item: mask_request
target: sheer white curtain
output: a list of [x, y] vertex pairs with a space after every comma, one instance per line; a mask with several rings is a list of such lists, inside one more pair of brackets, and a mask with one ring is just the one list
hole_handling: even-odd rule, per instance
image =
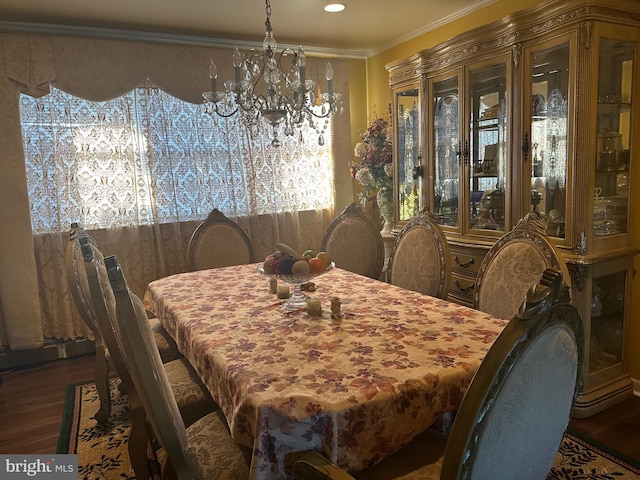
[[[209, 47], [61, 36], [4, 34], [0, 45], [5, 63], [0, 60], [0, 146], [3, 174], [0, 178], [0, 206], [5, 228], [0, 237], [0, 344], [16, 349], [36, 348], [44, 338], [71, 338], [85, 334], [67, 291], [64, 269], [64, 253], [70, 221], [79, 221], [97, 240], [104, 253], [118, 255], [134, 291], [141, 296], [150, 280], [184, 270], [186, 244], [196, 224], [215, 206], [247, 228], [258, 256], [269, 254], [277, 240], [300, 247], [317, 248], [326, 225], [334, 215], [332, 204], [322, 206], [327, 194], [321, 185], [326, 175], [317, 169], [318, 152], [309, 146], [298, 145], [298, 138], [283, 138], [279, 151], [270, 151], [271, 134], [263, 143], [249, 143], [233, 125], [224, 125], [226, 148], [215, 141], [221, 126], [212, 126], [212, 117], [195, 115], [191, 109], [200, 108], [201, 92], [209, 87], [207, 73], [209, 58], [220, 58], [219, 73], [226, 78], [233, 74], [229, 50]], [[116, 132], [105, 126], [99, 135], [98, 147], [90, 145], [81, 130], [39, 140], [44, 148], [38, 154], [34, 141], [20, 130], [25, 111], [20, 109], [20, 92], [36, 98], [48, 94], [50, 85], [79, 98], [116, 104], [121, 96], [137, 95], [138, 110], [122, 114], [130, 124], [148, 122], [164, 125], [165, 130], [151, 129], [135, 141], [126, 128]], [[351, 158], [348, 112], [335, 118], [333, 144], [327, 144], [333, 158]], [[29, 198], [26, 175], [36, 175], [35, 189], [47, 189], [52, 176], [61, 190], [45, 192], [57, 199], [49, 205]], [[43, 163], [52, 152], [62, 159], [65, 149], [79, 152], [80, 163], [26, 167], [25, 157]], [[66, 107], [85, 119], [95, 115], [97, 124], [116, 119], [109, 107], [94, 115], [76, 99]], [[347, 62], [333, 59], [336, 91], [348, 93]], [[106, 163], [97, 179], [86, 174], [84, 162], [101, 157]], [[45, 98], [29, 120], [58, 114], [47, 109]], [[311, 193], [301, 196], [292, 192], [307, 180]], [[128, 207], [129, 197], [141, 198], [144, 206]], [[232, 199], [233, 208], [218, 204], [222, 197]], [[40, 224], [31, 222], [36, 213], [48, 218]], [[158, 189], [170, 185], [173, 191], [157, 196]], [[135, 158], [129, 166], [119, 163], [124, 156]], [[106, 190], [108, 184], [118, 185], [117, 194]], [[308, 58], [308, 62], [324, 65], [325, 60]], [[183, 103], [167, 102], [168, 95], [178, 98]], [[335, 179], [330, 172], [330, 199]], [[77, 190], [80, 184], [88, 188], [80, 195]], [[222, 178], [222, 184], [213, 184], [213, 178]], [[111, 221], [120, 226], [104, 228]], [[154, 135], [165, 135], [159, 143]], [[142, 158], [152, 159], [146, 167]]]

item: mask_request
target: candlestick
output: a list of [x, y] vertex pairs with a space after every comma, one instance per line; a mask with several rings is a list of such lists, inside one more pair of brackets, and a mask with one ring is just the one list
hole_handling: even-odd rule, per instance
[[322, 316], [322, 309], [320, 300], [318, 298], [312, 297], [314, 298], [310, 298], [307, 302], [307, 314], [311, 316], [318, 316], [318, 317]]
[[280, 299], [285, 299], [289, 298], [290, 294], [289, 286], [287, 285], [278, 285], [277, 288], [277, 297]]

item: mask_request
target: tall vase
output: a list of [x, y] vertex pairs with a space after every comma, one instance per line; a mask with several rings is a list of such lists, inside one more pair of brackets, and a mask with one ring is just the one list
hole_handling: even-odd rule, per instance
[[389, 201], [385, 192], [384, 189], [380, 189], [377, 193], [376, 197], [379, 209], [382, 216], [384, 220], [383, 228], [381, 229], [381, 233], [391, 233], [393, 225], [394, 212], [393, 211], [393, 205], [392, 201]]

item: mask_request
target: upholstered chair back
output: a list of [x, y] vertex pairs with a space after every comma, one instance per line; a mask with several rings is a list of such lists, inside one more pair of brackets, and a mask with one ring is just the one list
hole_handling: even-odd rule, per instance
[[[127, 362], [118, 336], [112, 326], [115, 321], [115, 300], [109, 282], [103, 254], [95, 244], [85, 237], [80, 237], [79, 241], [84, 260], [87, 290], [85, 294], [90, 300], [94, 310], [98, 325], [111, 359], [120, 378], [128, 393], [132, 394], [133, 384], [128, 372]], [[82, 280], [81, 285], [86, 282]]]
[[112, 256], [106, 259], [106, 267], [109, 272], [110, 283], [113, 288], [116, 332], [128, 361], [129, 371], [153, 429], [163, 448], [172, 453], [171, 461], [178, 478], [190, 478], [195, 476], [192, 464], [197, 466], [197, 461], [188, 459], [186, 429], [155, 343], [153, 333], [147, 320], [144, 306], [131, 295], [117, 260]]
[[569, 288], [563, 281], [563, 275], [559, 270], [545, 269], [539, 284], [530, 288], [517, 313], [493, 344], [475, 375], [454, 421], [443, 463], [442, 478], [545, 479], [552, 466], [571, 416], [571, 411], [581, 387], [584, 339], [583, 326], [577, 310], [569, 302]]
[[75, 305], [83, 321], [96, 337], [96, 342], [100, 338], [100, 334], [96, 318], [90, 300], [86, 295], [89, 291], [82, 253], [79, 241], [79, 237], [86, 237], [88, 241], [95, 245], [95, 240], [89, 235], [76, 223], [72, 223], [69, 235], [69, 241], [67, 245], [65, 258], [67, 279], [70, 292]]
[[116, 323], [115, 328], [129, 363], [130, 372], [154, 433], [161, 447], [159, 455], [162, 460], [162, 477], [181, 480], [192, 479], [208, 480], [213, 478], [242, 479], [249, 478], [250, 449], [241, 447], [232, 440], [223, 415], [219, 408], [201, 417], [187, 428], [162, 361], [155, 344], [153, 333], [146, 319], [145, 308], [141, 301], [131, 293], [116, 258], [112, 256], [105, 259], [116, 305]]
[[535, 213], [529, 213], [519, 221], [512, 231], [508, 232], [493, 245], [481, 263], [476, 280], [474, 294], [474, 308], [498, 317], [509, 319], [515, 315], [526, 294], [529, 287], [536, 282], [546, 268], [553, 268], [562, 272], [566, 283], [570, 286], [570, 276], [565, 262], [561, 255], [545, 234], [544, 226]]
[[360, 207], [353, 202], [338, 216], [330, 223], [325, 231], [321, 244], [321, 250], [330, 254], [337, 267], [375, 279], [380, 277], [384, 264], [384, 243], [379, 229], [370, 218], [366, 216]]
[[110, 364], [108, 350], [103, 339], [91, 298], [86, 269], [79, 239], [83, 238], [97, 249], [95, 240], [90, 236], [76, 223], [72, 223], [69, 235], [69, 241], [66, 248], [65, 260], [68, 285], [74, 304], [84, 323], [92, 333], [94, 338], [96, 359], [94, 366], [94, 381], [100, 402], [100, 407], [94, 417], [98, 422], [103, 424], [108, 421], [111, 410], [111, 397], [109, 379]]
[[189, 271], [201, 270], [220, 267], [252, 263], [255, 261], [253, 246], [246, 232], [239, 224], [228, 218], [217, 209], [212, 209], [206, 220], [196, 227], [188, 245], [187, 254], [187, 267]]
[[388, 275], [388, 281], [397, 286], [439, 298], [445, 298], [448, 291], [451, 274], [451, 260], [447, 241], [442, 230], [436, 222], [434, 215], [425, 207], [404, 226], [396, 238], [389, 258]]

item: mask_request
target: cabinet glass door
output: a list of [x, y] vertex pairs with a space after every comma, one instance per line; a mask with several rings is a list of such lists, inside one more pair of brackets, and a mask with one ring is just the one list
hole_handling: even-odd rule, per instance
[[632, 114], [631, 116], [633, 75], [636, 43], [601, 38], [600, 43], [596, 149], [594, 161], [595, 170], [593, 224], [593, 232], [596, 238], [602, 238], [621, 233], [626, 233], [628, 229], [629, 187], [629, 171], [632, 136], [631, 131]]
[[591, 310], [590, 314], [591, 318], [589, 353], [589, 369], [592, 374], [616, 364], [621, 363], [623, 359], [624, 331], [624, 311], [626, 299], [626, 271], [594, 276], [592, 285]]
[[564, 43], [553, 47], [532, 52], [531, 73], [530, 150], [529, 154], [531, 169], [530, 210], [537, 213], [545, 225], [547, 235], [561, 238], [565, 238], [565, 223], [567, 200], [567, 183], [569, 150], [567, 141], [568, 117], [569, 61], [569, 43]]
[[506, 63], [473, 68], [469, 72], [469, 141], [465, 140], [463, 148], [463, 162], [470, 168], [467, 217], [471, 228], [505, 231], [505, 217], [507, 174], [507, 149], [506, 126], [508, 121], [506, 111]]
[[396, 114], [395, 123], [396, 142], [397, 148], [396, 152], [398, 169], [396, 173], [397, 178], [396, 189], [399, 221], [408, 221], [417, 213], [420, 207], [419, 201], [421, 193], [421, 177], [420, 132], [419, 93], [418, 88], [397, 92], [395, 100], [395, 110]]
[[434, 187], [433, 212], [439, 224], [458, 228], [460, 222], [458, 213], [459, 191], [460, 138], [459, 133], [459, 78], [455, 76], [433, 83], [433, 134], [432, 151], [434, 171]]

